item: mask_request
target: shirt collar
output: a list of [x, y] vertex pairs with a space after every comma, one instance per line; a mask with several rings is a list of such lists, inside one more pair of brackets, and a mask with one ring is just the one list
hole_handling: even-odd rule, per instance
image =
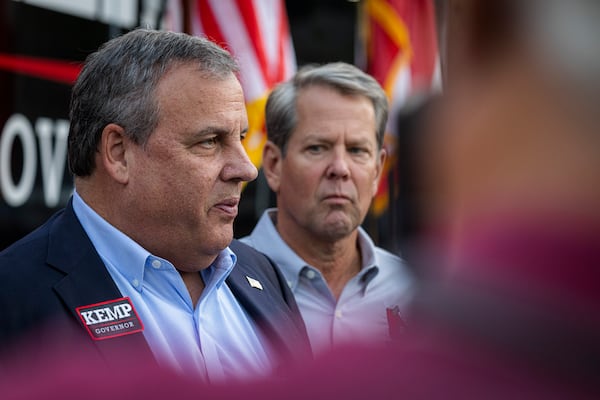
[[[283, 241], [276, 228], [274, 222], [277, 216], [277, 208], [269, 208], [264, 212], [250, 236], [251, 241], [259, 248], [268, 248], [273, 250], [268, 255], [279, 267], [286, 279], [288, 284], [293, 291], [296, 288], [302, 271], [308, 266], [305, 261], [301, 258]], [[362, 261], [361, 270], [357, 277], [366, 287], [377, 274], [379, 269], [376, 264], [375, 245], [364, 229], [361, 227], [358, 228], [358, 243], [362, 257]]]
[[211, 292], [220, 288], [233, 269], [237, 261], [237, 256], [228, 248], [226, 248], [220, 252], [216, 259], [209, 268], [204, 269], [200, 271], [202, 277], [205, 284], [205, 289], [202, 294], [203, 298], [211, 293]]
[[296, 288], [302, 269], [307, 266], [306, 262], [295, 253], [280, 236], [273, 221], [277, 216], [277, 208], [270, 208], [265, 210], [254, 229], [250, 235], [251, 240], [257, 248], [266, 248], [270, 249], [269, 256], [279, 267], [292, 291]]
[[368, 285], [375, 277], [379, 272], [379, 267], [377, 264], [375, 249], [375, 244], [363, 228], [359, 226], [358, 231], [358, 245], [360, 249], [362, 262], [361, 269], [357, 277], [363, 286], [363, 294], [366, 290]]
[[358, 245], [360, 249], [362, 259], [361, 272], [371, 267], [376, 266], [375, 244], [374, 243], [366, 232], [362, 227], [358, 227]]
[[[73, 197], [73, 207], [75, 213], [99, 255], [105, 263], [125, 277], [135, 290], [142, 291], [145, 266], [152, 266], [153, 262], [159, 261], [163, 265], [175, 269], [169, 261], [151, 254], [132, 239], [106, 221], [89, 206], [83, 200], [75, 190]], [[207, 287], [218, 289], [230, 274], [237, 260], [236, 255], [227, 247], [219, 255], [210, 267], [202, 271], [202, 276]]]
[[110, 224], [85, 203], [75, 190], [73, 197], [73, 205], [74, 211], [102, 260], [120, 273], [130, 282], [137, 282], [136, 290], [141, 290], [145, 265], [151, 255], [150, 253], [129, 237]]

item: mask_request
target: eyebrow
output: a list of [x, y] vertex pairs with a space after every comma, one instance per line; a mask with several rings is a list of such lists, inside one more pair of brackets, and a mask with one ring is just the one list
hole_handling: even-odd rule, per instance
[[[311, 133], [302, 138], [302, 142], [315, 142], [328, 143], [332, 141], [329, 137], [317, 134]], [[353, 145], [364, 144], [368, 145], [371, 144], [371, 139], [367, 137], [361, 135], [360, 137], [354, 138], [348, 138], [345, 143]]]
[[359, 145], [370, 145], [373, 143], [370, 139], [365, 137], [361, 137], [361, 138], [352, 139], [348, 141], [350, 143], [348, 144]]
[[[223, 136], [233, 134], [233, 132], [222, 127], [214, 126], [208, 126], [193, 134], [192, 137], [194, 139], [198, 139], [210, 135], [215, 134], [219, 136]], [[247, 133], [249, 131], [249, 127], [245, 127], [240, 133], [243, 134]]]

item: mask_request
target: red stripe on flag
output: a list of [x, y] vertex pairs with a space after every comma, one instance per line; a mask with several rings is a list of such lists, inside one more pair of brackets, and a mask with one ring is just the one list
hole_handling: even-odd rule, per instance
[[286, 79], [287, 79], [286, 72], [286, 64], [285, 62], [286, 58], [287, 44], [289, 40], [289, 28], [287, 20], [287, 13], [283, 4], [280, 8], [279, 22], [280, 20], [278, 36], [279, 34], [278, 43], [278, 57], [277, 64], [278, 62], [277, 74], [273, 78], [273, 80], [268, 82], [269, 86], [271, 87], [275, 84]]
[[43, 79], [71, 85], [74, 83], [81, 69], [81, 64], [77, 63], [47, 59], [24, 56], [20, 56], [0, 54], [0, 69], [6, 70]]
[[368, 48], [368, 61], [367, 70], [381, 85], [385, 85], [391, 67], [400, 49], [396, 45], [385, 30], [376, 23], [371, 22], [370, 40], [367, 44]]
[[269, 68], [268, 67], [267, 54], [264, 45], [264, 40], [259, 26], [255, 8], [251, 1], [245, 0], [238, 0], [236, 1], [239, 12], [244, 21], [245, 28], [254, 48], [254, 50], [267, 85], [270, 85], [272, 80]]
[[429, 86], [436, 66], [437, 47], [437, 43], [434, 6], [432, 0], [388, 0], [389, 5], [395, 9], [402, 21], [407, 27], [409, 32], [412, 55], [410, 64], [411, 68], [412, 87], [416, 90]]
[[411, 34], [411, 40], [414, 55], [411, 64], [411, 70], [415, 88], [427, 87], [431, 85], [431, 80], [436, 67], [437, 53], [437, 40], [435, 24], [435, 10], [432, 2], [420, 0], [410, 4], [414, 7], [409, 14], [405, 15], [404, 19], [409, 27]]
[[203, 31], [207, 38], [227, 49], [233, 53], [232, 49], [228, 47], [228, 44], [223, 35], [219, 27], [219, 24], [210, 6], [208, 1], [204, 0], [198, 0], [197, 3], [198, 17], [201, 22]]

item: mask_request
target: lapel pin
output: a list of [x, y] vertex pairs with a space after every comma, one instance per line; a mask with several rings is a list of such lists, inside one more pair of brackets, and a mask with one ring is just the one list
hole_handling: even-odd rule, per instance
[[262, 284], [259, 281], [248, 276], [246, 276], [246, 278], [248, 281], [251, 287], [261, 290], [263, 290]]

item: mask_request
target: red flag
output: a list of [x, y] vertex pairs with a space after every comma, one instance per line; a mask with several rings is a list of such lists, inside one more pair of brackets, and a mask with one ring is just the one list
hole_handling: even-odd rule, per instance
[[380, 185], [378, 193], [375, 197], [372, 209], [375, 215], [379, 215], [387, 208], [389, 200], [389, 192], [387, 176], [390, 167], [394, 162], [394, 139], [395, 133], [393, 128], [398, 112], [412, 95], [432, 90], [439, 85], [439, 64], [434, 5], [431, 0], [365, 0], [362, 11], [362, 31], [366, 52], [366, 71], [376, 78], [385, 90], [390, 101], [390, 112], [386, 142], [389, 156]]
[[[268, 94], [275, 84], [292, 76], [296, 69], [296, 61], [288, 23], [284, 0], [186, 0], [182, 2], [170, 0], [167, 9], [166, 29], [185, 30], [192, 34], [205, 36], [227, 49], [238, 59], [241, 69], [240, 80], [245, 93], [249, 122], [249, 131], [244, 144], [251, 160], [258, 168], [261, 163], [263, 146], [266, 140], [264, 125], [264, 108]], [[180, 6], [183, 2], [185, 7], [183, 13]], [[184, 24], [177, 23], [184, 20]]]

